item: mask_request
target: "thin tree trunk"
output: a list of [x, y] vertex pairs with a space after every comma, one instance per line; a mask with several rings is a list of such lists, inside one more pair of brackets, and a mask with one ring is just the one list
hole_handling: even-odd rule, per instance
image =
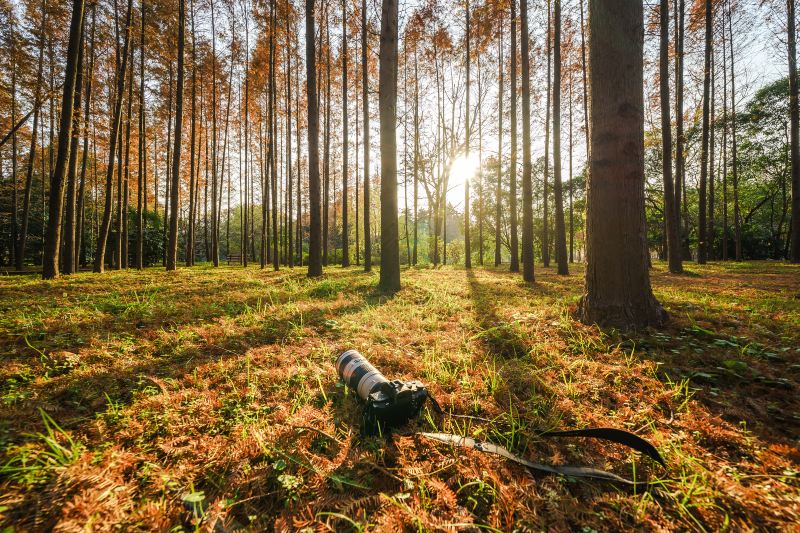
[[418, 65], [417, 50], [418, 42], [414, 42], [414, 151], [413, 174], [414, 183], [413, 187], [414, 231], [414, 239], [412, 264], [416, 266], [418, 259], [418, 191], [419, 177], [420, 147], [420, 138], [419, 97], [419, 84]]
[[517, 208], [517, 87], [517, 33], [516, 26], [517, 22], [516, 7], [517, 0], [511, 0], [511, 7], [511, 82], [511, 92], [510, 115], [511, 125], [510, 170], [509, 174], [510, 186], [510, 249], [510, 272], [519, 272], [519, 254]]
[[742, 261], [741, 219], [738, 191], [738, 174], [737, 141], [736, 134], [737, 132], [735, 76], [735, 63], [733, 45], [732, 16], [730, 2], [728, 8], [728, 21], [731, 68], [731, 128], [732, 156], [732, 178], [734, 209], [735, 254], [735, 261]]
[[683, 110], [684, 87], [683, 76], [684, 34], [685, 0], [675, 0], [676, 9], [675, 18], [675, 37], [676, 41], [675, 52], [676, 118], [675, 181], [675, 210], [680, 242], [680, 253], [683, 258], [687, 237], [685, 230], [685, 220], [683, 220], [684, 227], [681, 223], [682, 218], [680, 212], [683, 183], [684, 163], [684, 144], [685, 140], [684, 133]]
[[278, 272], [280, 262], [279, 251], [278, 228], [278, 188], [277, 190], [278, 177], [276, 169], [277, 145], [276, 139], [277, 135], [276, 93], [275, 68], [276, 63], [275, 58], [275, 43], [276, 21], [277, 17], [274, 4], [271, 4], [270, 11], [271, 18], [270, 27], [270, 77], [269, 81], [270, 101], [269, 119], [270, 123], [269, 150], [269, 155], [270, 173], [272, 181], [272, 205], [273, 269]]
[[591, 92], [592, 156], [587, 187], [587, 247], [586, 290], [579, 305], [580, 318], [586, 323], [625, 328], [664, 324], [667, 314], [654, 297], [650, 286], [646, 237], [644, 197], [643, 34], [643, 3], [639, 0], [608, 0], [589, 3], [589, 69], [593, 74]]
[[502, 15], [499, 21], [498, 52], [498, 77], [499, 81], [498, 88], [498, 141], [497, 164], [497, 180], [495, 198], [495, 254], [494, 263], [495, 267], [500, 266], [502, 261], [501, 254], [501, 232], [502, 210], [502, 158], [503, 136], [503, 100], [504, 78], [503, 49], [502, 45], [503, 41], [503, 35], [502, 31], [503, 23]]
[[362, 81], [362, 104], [364, 141], [363, 163], [364, 173], [364, 266], [365, 272], [370, 272], [372, 263], [372, 253], [370, 223], [370, 179], [371, 175], [370, 168], [370, 129], [368, 88], [369, 84], [368, 75], [368, 67], [367, 18], [367, 0], [362, 0], [361, 9], [361, 59]]
[[552, 46], [552, 33], [551, 0], [547, 0], [547, 30], [546, 43], [547, 65], [545, 120], [545, 144], [543, 184], [543, 208], [542, 231], [542, 258], [544, 267], [549, 267], [550, 263], [549, 213], [549, 193], [548, 186], [550, 170], [550, 123], [552, 106], [551, 97], [553, 85], [551, 76]]
[[715, 251], [715, 204], [716, 200], [715, 193], [716, 181], [715, 166], [715, 129], [716, 125], [715, 110], [716, 101], [715, 98], [715, 85], [716, 81], [715, 64], [715, 55], [713, 37], [712, 33], [712, 41], [710, 95], [709, 163], [709, 173], [708, 224], [708, 257], [713, 260], [717, 257]]
[[306, 0], [306, 85], [308, 117], [308, 155], [309, 189], [310, 231], [308, 273], [309, 277], [322, 276], [322, 258], [320, 194], [319, 155], [319, 109], [318, 105], [315, 30], [315, 15], [314, 10], [315, 0]]
[[798, 86], [796, 49], [795, 0], [787, 0], [788, 30], [788, 45], [790, 89], [790, 139], [792, 196], [791, 209], [791, 229], [790, 262], [795, 263], [800, 263], [800, 109], [798, 105]]
[[116, 146], [119, 134], [124, 90], [125, 75], [127, 68], [128, 49], [130, 37], [130, 25], [132, 9], [132, 0], [129, 0], [126, 18], [126, 35], [124, 41], [124, 49], [121, 55], [122, 60], [117, 71], [117, 83], [112, 120], [110, 128], [109, 159], [106, 172], [105, 197], [105, 208], [102, 221], [97, 240], [97, 247], [93, 271], [100, 273], [104, 272], [106, 247], [111, 224], [112, 212], [114, 165], [116, 154]]
[[[471, 78], [470, 35], [470, 5], [469, 0], [466, 0], [465, 7], [465, 34], [466, 48], [465, 52], [466, 72], [466, 99], [465, 119], [466, 123], [465, 130], [465, 147], [467, 160], [469, 159], [471, 147], [470, 139], [471, 127], [471, 121], [470, 96], [471, 88], [470, 84]], [[464, 210], [465, 259], [465, 268], [470, 269], [471, 265], [470, 218], [470, 180], [468, 177], [464, 182], [465, 197]]]
[[398, 44], [398, 0], [382, 0], [379, 69], [379, 102], [381, 149], [381, 255], [380, 286], [383, 291], [394, 292], [400, 290], [400, 276], [397, 201], [397, 165], [396, 122]]
[[179, 0], [178, 40], [177, 77], [175, 123], [175, 132], [171, 179], [170, 211], [169, 226], [169, 243], [166, 268], [168, 271], [175, 270], [177, 266], [178, 216], [180, 184], [181, 132], [182, 131], [184, 79], [185, 19], [185, 0]]
[[189, 198], [189, 212], [190, 214], [187, 225], [186, 246], [186, 266], [193, 266], [195, 258], [194, 242], [195, 238], [195, 222], [194, 215], [196, 199], [194, 193], [196, 176], [195, 171], [196, 139], [196, 67], [197, 63], [196, 48], [196, 38], [194, 8], [194, 1], [192, 0], [190, 4], [191, 37], [192, 39], [191, 60], [192, 64], [191, 73], [191, 100], [190, 133]]
[[559, 275], [569, 275], [564, 214], [563, 191], [561, 172], [561, 0], [555, 0], [554, 7], [554, 68], [553, 91], [553, 126], [554, 174], [553, 178], [555, 210], [555, 250], [557, 265], [557, 271]]
[[704, 62], [703, 97], [702, 124], [701, 157], [699, 192], [699, 202], [698, 255], [697, 260], [699, 264], [705, 264], [707, 259], [707, 237], [706, 216], [708, 159], [709, 125], [710, 93], [710, 86], [712, 39], [712, 5], [711, 0], [705, 0], [705, 39]]
[[723, 13], [722, 20], [722, 32], [721, 32], [723, 48], [723, 122], [722, 174], [723, 198], [722, 204], [723, 218], [722, 251], [722, 261], [728, 261], [728, 233], [729, 229], [728, 222], [728, 193], [727, 178], [728, 172], [727, 168], [728, 158], [727, 154], [728, 140], [728, 97], [727, 82], [728, 78], [727, 59], [727, 42], [725, 28], [725, 17]]
[[134, 56], [134, 47], [130, 46], [130, 69], [129, 73], [126, 117], [125, 140], [124, 171], [124, 183], [123, 206], [121, 216], [122, 221], [121, 256], [121, 266], [124, 270], [128, 268], [129, 254], [129, 194], [130, 172], [130, 142], [133, 90]]
[[330, 117], [331, 113], [331, 47], [329, 25], [328, 5], [326, 2], [325, 17], [325, 41], [326, 65], [325, 74], [326, 78], [325, 99], [325, 114], [324, 118], [325, 124], [325, 132], [323, 156], [323, 251], [322, 257], [323, 265], [327, 266], [329, 262], [329, 222], [330, 200], [330, 159], [331, 121]]
[[660, 37], [659, 60], [660, 94], [662, 137], [662, 178], [664, 190], [664, 210], [668, 264], [670, 272], [677, 274], [683, 272], [679, 233], [679, 220], [677, 212], [677, 198], [674, 191], [672, 172], [672, 145], [669, 86], [669, 50], [668, 45], [669, 25], [669, 11], [668, 0], [660, 0]]
[[349, 250], [348, 196], [348, 156], [349, 145], [348, 128], [348, 75], [347, 71], [348, 67], [347, 30], [347, 9], [346, 0], [342, 0], [342, 117], [343, 138], [342, 155], [343, 164], [342, 185], [342, 240], [343, 244], [342, 255], [342, 267], [350, 267]]
[[144, 265], [144, 210], [146, 210], [146, 157], [145, 153], [146, 141], [145, 102], [145, 81], [144, 77], [145, 71], [145, 7], [144, 0], [141, 0], [140, 7], [141, 26], [140, 37], [140, 76], [139, 99], [138, 149], [137, 214], [137, 235], [136, 240], [135, 263], [137, 269], [141, 270]]
[[[26, 173], [26, 179], [23, 195], [22, 216], [21, 225], [15, 257], [17, 271], [23, 269], [30, 214], [30, 208], [34, 161], [36, 152], [37, 133], [40, 114], [40, 106], [35, 106], [31, 131], [30, 147]], [[43, 80], [46, 17], [47, 13], [46, 6], [46, 0], [42, 0], [42, 24], [40, 30], [39, 56], [38, 60], [37, 75], [34, 92], [34, 102], [39, 102], [41, 95], [41, 88]], [[16, 162], [16, 156], [12, 160]]]
[[527, 282], [534, 282], [533, 216], [532, 203], [532, 171], [530, 141], [530, 91], [529, 42], [527, 0], [520, 0], [521, 42], [522, 112], [523, 176], [522, 180], [523, 194], [523, 218], [522, 245], [523, 279]]
[[[17, 162], [18, 150], [16, 129], [17, 117], [16, 119], [17, 99], [17, 64], [16, 55], [12, 53], [10, 59], [12, 72], [11, 77], [11, 122], [13, 129], [11, 134], [12, 144], [12, 159], [11, 163], [12, 167], [11, 178], [12, 194], [10, 247], [9, 245], [10, 259], [11, 263], [16, 263], [15, 257], [15, 249], [17, 245], [17, 191], [18, 187], [17, 178]], [[10, 24], [10, 42], [12, 47], [16, 47], [15, 22], [12, 17]], [[31, 132], [31, 137], [35, 139], [36, 133], [35, 127]], [[38, 100], [38, 94], [34, 102], [35, 107]]]
[[[86, 241], [84, 237], [85, 214], [86, 175], [88, 155], [88, 136], [91, 107], [92, 84], [94, 68], [95, 32], [96, 22], [96, 5], [92, 4], [92, 22], [89, 52], [89, 63], [87, 74], [86, 91], [84, 109], [84, 125], [83, 148], [77, 212], [76, 245], [74, 259], [74, 268], [76, 272], [80, 265], [86, 263]], [[97, 211], [96, 201], [93, 210]]]
[[66, 205], [64, 228], [64, 238], [63, 253], [61, 261], [61, 269], [63, 274], [71, 274], [75, 272], [76, 228], [77, 194], [77, 178], [78, 146], [80, 135], [81, 98], [83, 82], [83, 76], [84, 36], [85, 28], [82, 28], [77, 61], [77, 68], [73, 101], [73, 119], [67, 176]]
[[568, 173], [569, 182], [568, 188], [569, 198], [569, 262], [574, 263], [574, 228], [573, 205], [573, 114], [573, 81], [572, 72], [570, 69], [569, 82], [569, 100], [568, 107], [569, 129], [568, 164], [569, 175]]
[[582, 80], [583, 100], [584, 126], [585, 139], [587, 155], [587, 162], [590, 161], [590, 130], [588, 112], [588, 98], [587, 65], [586, 56], [585, 33], [584, 8], [584, 0], [579, 0], [580, 7], [581, 43]]
[[212, 73], [211, 77], [212, 89], [212, 125], [211, 148], [212, 155], [211, 161], [211, 259], [214, 267], [219, 267], [219, 248], [218, 244], [219, 236], [219, 229], [217, 225], [218, 193], [218, 152], [217, 106], [216, 76], [217, 78], [215, 7], [213, 0], [210, 2], [211, 20], [212, 44]]

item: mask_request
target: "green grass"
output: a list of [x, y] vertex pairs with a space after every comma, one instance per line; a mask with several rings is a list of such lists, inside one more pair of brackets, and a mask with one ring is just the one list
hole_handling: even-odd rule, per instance
[[[484, 530], [533, 529], [785, 529], [798, 520], [800, 405], [800, 268], [777, 262], [691, 265], [693, 276], [671, 276], [658, 264], [652, 274], [655, 294], [672, 316], [667, 328], [626, 334], [581, 324], [572, 318], [583, 283], [579, 265], [568, 278], [538, 267], [535, 286], [502, 270], [423, 269], [403, 271], [403, 290], [391, 297], [376, 291], [377, 275], [332, 266], [320, 280], [308, 280], [303, 268], [278, 272], [226, 267], [77, 274], [47, 283], [31, 276], [0, 277], [0, 526], [26, 530], [83, 528], [89, 523], [126, 529], [214, 528], [264, 530], [325, 524], [335, 530], [434, 530], [474, 525]], [[657, 483], [657, 491], [628, 493], [600, 483], [532, 476], [518, 466], [477, 452], [456, 451], [415, 436], [396, 436], [392, 442], [359, 436], [360, 408], [353, 395], [338, 383], [333, 364], [340, 351], [358, 348], [391, 378], [422, 379], [446, 409], [492, 420], [440, 419], [426, 412], [402, 433], [431, 428], [491, 440], [538, 462], [589, 465]], [[633, 430], [652, 441], [668, 462], [666, 470], [617, 446], [580, 440], [541, 440], [541, 429], [610, 426]]]

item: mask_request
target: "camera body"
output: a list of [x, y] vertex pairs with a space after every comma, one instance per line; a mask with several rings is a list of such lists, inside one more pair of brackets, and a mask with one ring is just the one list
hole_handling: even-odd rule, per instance
[[336, 365], [339, 376], [349, 388], [353, 390], [366, 405], [362, 430], [369, 435], [386, 429], [403, 425], [410, 419], [418, 415], [429, 395], [425, 386], [419, 381], [388, 380], [362, 355], [355, 350], [348, 350], [339, 356]]

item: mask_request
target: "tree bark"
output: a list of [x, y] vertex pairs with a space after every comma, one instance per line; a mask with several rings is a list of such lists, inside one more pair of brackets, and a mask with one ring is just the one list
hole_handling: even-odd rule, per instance
[[792, 224], [791, 229], [790, 262], [795, 263], [800, 263], [800, 108], [798, 104], [798, 87], [796, 45], [795, 10], [795, 0], [787, 0], [788, 30], [788, 44], [790, 91], [790, 139], [792, 198], [791, 207], [791, 218]]
[[591, 157], [587, 194], [586, 291], [580, 302], [579, 315], [585, 323], [622, 328], [662, 325], [668, 316], [652, 294], [649, 278], [644, 206], [643, 77], [643, 5], [641, 0], [608, 0], [589, 3], [589, 69], [592, 74], [591, 93]]
[[196, 176], [195, 171], [196, 139], [196, 67], [197, 63], [196, 48], [196, 38], [194, 8], [194, 1], [190, 1], [191, 36], [192, 40], [191, 59], [192, 64], [191, 75], [190, 144], [189, 187], [189, 216], [187, 224], [186, 247], [186, 266], [193, 266], [195, 257], [194, 243], [195, 235], [195, 221], [194, 217], [196, 197], [194, 193]]
[[549, 267], [550, 263], [549, 213], [549, 192], [548, 188], [550, 169], [550, 137], [551, 103], [551, 94], [553, 85], [551, 80], [552, 42], [552, 33], [551, 0], [547, 0], [547, 24], [546, 47], [547, 62], [546, 81], [545, 130], [544, 151], [543, 195], [542, 244], [541, 242], [543, 267]]
[[[469, 158], [471, 147], [470, 139], [471, 127], [470, 119], [471, 115], [470, 102], [471, 82], [470, 31], [470, 5], [469, 0], [466, 0], [465, 7], [465, 34], [466, 48], [465, 52], [466, 72], [466, 99], [465, 119], [466, 123], [465, 132], [465, 147], [467, 160]], [[469, 178], [464, 181], [465, 194], [464, 213], [465, 255], [465, 268], [470, 269], [471, 265], [470, 221], [470, 180]]]
[[343, 164], [342, 185], [342, 240], [343, 244], [342, 257], [342, 267], [350, 267], [349, 248], [348, 198], [348, 153], [349, 148], [348, 125], [348, 71], [347, 26], [347, 5], [346, 0], [342, 0], [342, 115], [343, 140], [342, 153]]
[[[85, 28], [82, 28], [77, 61], [77, 68], [73, 101], [73, 118], [67, 177], [66, 204], [64, 227], [64, 237], [63, 254], [61, 260], [61, 271], [65, 274], [71, 274], [76, 271], [75, 262], [77, 196], [77, 177], [78, 145], [80, 137], [81, 93], [82, 95], [83, 76], [84, 36]], [[85, 27], [85, 22], [81, 23]]]
[[[22, 270], [24, 265], [25, 250], [30, 216], [30, 206], [34, 163], [36, 151], [37, 133], [41, 106], [35, 104], [40, 101], [43, 78], [46, 21], [47, 17], [46, 0], [42, 0], [42, 22], [40, 32], [39, 54], [36, 80], [34, 92], [34, 112], [31, 133], [29, 155], [27, 165], [25, 186], [23, 194], [22, 217], [19, 238], [17, 242], [15, 258], [17, 270]], [[44, 171], [44, 165], [41, 170]]]
[[[86, 177], [88, 154], [88, 137], [91, 108], [92, 85], [94, 68], [95, 35], [96, 21], [96, 5], [92, 4], [92, 23], [89, 50], [89, 63], [87, 74], [86, 91], [84, 109], [84, 123], [83, 150], [79, 190], [78, 195], [76, 241], [74, 260], [74, 268], [76, 272], [81, 264], [85, 264], [86, 258], [86, 248], [84, 236], [85, 216]], [[97, 207], [95, 202], [95, 212]]]
[[74, 0], [72, 9], [62, 101], [57, 160], [51, 177], [50, 192], [49, 215], [44, 242], [43, 267], [42, 279], [49, 279], [57, 278], [59, 274], [59, 253], [61, 237], [61, 223], [64, 201], [63, 192], [66, 169], [69, 158], [73, 121], [74, 95], [75, 91], [79, 57], [81, 47], [85, 0]]
[[371, 183], [370, 160], [370, 131], [368, 87], [369, 89], [368, 68], [367, 13], [367, 0], [362, 0], [361, 11], [361, 59], [362, 81], [362, 105], [364, 140], [363, 164], [364, 170], [364, 271], [370, 273], [372, 262], [372, 253], [370, 219], [370, 187]]
[[511, 0], [511, 40], [510, 47], [511, 63], [510, 68], [511, 72], [510, 117], [511, 122], [510, 141], [510, 167], [509, 176], [510, 188], [509, 192], [510, 198], [510, 272], [519, 272], [519, 257], [517, 203], [517, 78], [517, 33], [516, 26], [517, 22], [516, 5], [517, 0]]
[[381, 255], [380, 286], [383, 291], [394, 292], [400, 290], [400, 277], [397, 196], [397, 161], [396, 128], [397, 76], [398, 50], [398, 0], [382, 0], [379, 66], [379, 96], [381, 171]]
[[685, 0], [675, 0], [676, 9], [675, 16], [675, 48], [676, 121], [675, 178], [675, 185], [674, 189], [675, 195], [675, 210], [680, 241], [680, 252], [683, 257], [687, 239], [686, 226], [687, 221], [682, 219], [680, 212], [683, 185], [684, 165], [684, 145], [685, 144], [683, 110], [684, 86], [683, 76], [684, 36]]
[[523, 175], [522, 179], [523, 199], [522, 257], [523, 265], [523, 280], [531, 283], [535, 281], [534, 270], [533, 225], [532, 184], [532, 170], [530, 141], [530, 93], [529, 42], [527, 0], [520, 0], [521, 45], [522, 104]]
[[737, 130], [735, 76], [735, 63], [733, 46], [732, 11], [729, 1], [728, 11], [729, 46], [731, 63], [731, 109], [732, 177], [734, 212], [735, 259], [737, 261], [742, 261], [743, 257], [742, 251], [741, 228], [741, 221], [738, 188], [738, 173], [737, 140], [736, 136]]
[[329, 244], [330, 179], [330, 158], [331, 122], [330, 118], [331, 112], [331, 42], [330, 42], [328, 6], [326, 2], [325, 17], [325, 62], [326, 66], [325, 71], [326, 80], [325, 95], [325, 107], [324, 124], [325, 132], [323, 152], [323, 218], [322, 222], [323, 226], [323, 248], [322, 257], [323, 265], [327, 266], [329, 262], [329, 256], [328, 252]]
[[322, 265], [322, 250], [320, 190], [319, 155], [319, 112], [316, 83], [317, 79], [315, 33], [315, 15], [314, 10], [315, 0], [306, 0], [306, 89], [308, 104], [308, 127], [307, 131], [308, 153], [309, 196], [310, 231], [309, 248], [308, 277], [314, 277], [321, 276], [323, 272]]
[[697, 260], [699, 264], [705, 264], [707, 259], [707, 228], [706, 224], [707, 200], [708, 151], [709, 133], [710, 87], [712, 39], [712, 5], [711, 0], [705, 0], [705, 36], [704, 59], [703, 98], [702, 123], [701, 159], [699, 190], [698, 245], [698, 255]]
[[553, 124], [554, 174], [555, 230], [555, 250], [557, 265], [557, 271], [559, 275], [569, 275], [566, 242], [566, 233], [564, 215], [563, 190], [561, 172], [561, 0], [555, 0], [554, 7], [554, 68], [553, 91]]
[[669, 271], [676, 274], [683, 271], [680, 245], [677, 207], [672, 174], [672, 145], [669, 86], [669, 46], [668, 42], [669, 30], [669, 13], [668, 0], [660, 0], [660, 38], [659, 61], [661, 121], [662, 131], [662, 178], [664, 190], [664, 212], [666, 231], [667, 251]]
[[168, 245], [166, 271], [176, 270], [177, 264], [178, 216], [180, 185], [181, 135], [182, 130], [184, 79], [185, 21], [185, 0], [179, 0], [177, 76], [174, 143], [171, 178], [170, 210], [169, 223], [169, 241]]
[[503, 103], [504, 73], [502, 40], [503, 38], [502, 29], [503, 21], [501, 16], [499, 23], [498, 50], [498, 77], [499, 81], [498, 88], [498, 141], [497, 164], [497, 180], [495, 196], [495, 243], [494, 266], [499, 267], [502, 261], [501, 252], [501, 233], [502, 211], [502, 158], [503, 136]]

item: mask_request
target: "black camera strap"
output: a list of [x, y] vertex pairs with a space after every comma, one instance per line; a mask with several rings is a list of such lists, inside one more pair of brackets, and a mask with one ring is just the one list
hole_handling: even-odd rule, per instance
[[[609, 472], [589, 467], [564, 465], [550, 465], [531, 462], [494, 443], [478, 441], [469, 437], [445, 433], [418, 432], [418, 435], [457, 447], [468, 448], [502, 457], [541, 473], [554, 474], [577, 478], [592, 478], [617, 483], [635, 488], [645, 488], [651, 486], [651, 482], [630, 480]], [[614, 428], [585, 428], [584, 429], [553, 431], [542, 431], [537, 434], [542, 437], [582, 437], [600, 439], [624, 445], [649, 457], [665, 468], [665, 463], [658, 451], [651, 443], [631, 432]], [[439, 415], [476, 420], [487, 422], [492, 421], [482, 418], [445, 412], [434, 398], [428, 394], [433, 410]]]

